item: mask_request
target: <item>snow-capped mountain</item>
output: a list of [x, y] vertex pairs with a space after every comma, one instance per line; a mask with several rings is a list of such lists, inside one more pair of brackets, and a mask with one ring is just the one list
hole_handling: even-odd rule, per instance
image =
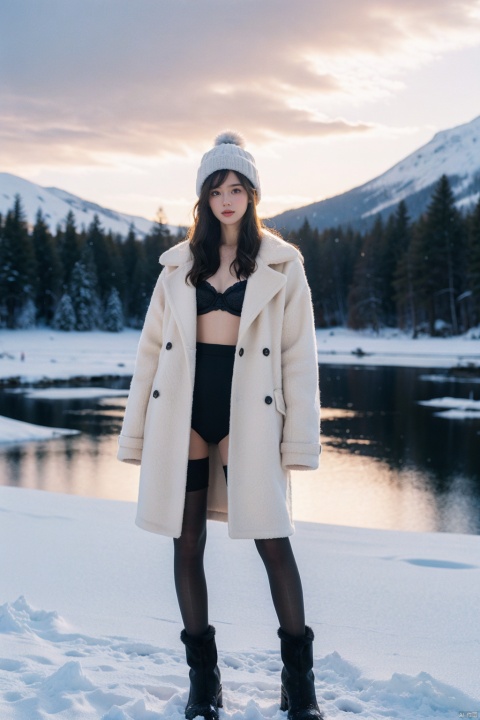
[[14, 175], [7, 173], [0, 173], [0, 214], [5, 215], [13, 206], [16, 193], [21, 196], [23, 208], [29, 223], [33, 225], [39, 207], [41, 209], [45, 220], [54, 233], [58, 224], [64, 226], [66, 216], [70, 210], [75, 214], [77, 229], [87, 228], [93, 219], [97, 214], [105, 230], [120, 234], [125, 237], [128, 233], [131, 224], [134, 224], [137, 237], [142, 238], [150, 231], [154, 221], [138, 216], [134, 216], [108, 209], [57, 188], [46, 188]]
[[358, 228], [368, 227], [378, 213], [387, 217], [401, 200], [405, 201], [413, 220], [425, 210], [436, 182], [444, 173], [448, 176], [459, 207], [467, 207], [478, 201], [480, 194], [480, 115], [471, 122], [437, 133], [430, 142], [420, 148], [381, 175], [363, 185], [337, 196], [280, 214], [270, 219], [269, 223], [280, 229], [298, 229], [306, 218], [312, 226], [321, 229], [348, 224]]

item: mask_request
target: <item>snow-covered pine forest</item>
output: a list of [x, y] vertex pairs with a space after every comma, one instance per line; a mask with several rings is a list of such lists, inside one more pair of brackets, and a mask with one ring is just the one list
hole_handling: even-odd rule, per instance
[[[410, 220], [405, 204], [401, 201], [386, 221], [379, 216], [369, 231], [362, 232], [341, 226], [321, 231], [311, 228], [307, 220], [298, 231], [290, 231], [285, 237], [303, 252], [318, 327], [348, 326], [354, 329], [396, 327], [418, 334], [456, 335], [480, 324], [480, 200], [466, 211], [457, 210], [448, 178], [443, 175], [436, 185], [426, 212], [415, 221]], [[161, 269], [157, 259], [163, 251], [183, 238], [185, 234], [173, 235], [161, 216], [144, 239], [137, 239], [133, 225], [126, 239], [105, 231], [97, 216], [87, 229], [78, 230], [71, 212], [53, 234], [39, 210], [33, 228], [29, 228], [23, 212], [21, 196], [17, 196], [14, 205], [0, 221], [0, 327], [21, 328], [47, 325], [64, 331], [103, 329], [118, 333], [124, 326], [141, 327], [155, 281]]]
[[24, 215], [21, 197], [17, 195], [13, 207], [3, 219], [0, 215], [0, 327], [15, 328], [30, 328], [36, 326], [47, 326], [66, 331], [76, 330], [85, 331], [97, 329], [119, 332], [125, 325], [138, 328], [142, 325], [151, 294], [161, 268], [157, 262], [161, 253], [183, 238], [173, 235], [163, 222], [160, 213], [149, 234], [140, 240], [136, 237], [133, 225], [126, 238], [105, 231], [96, 215], [87, 229], [78, 230], [73, 212], [69, 212], [63, 224], [52, 233], [39, 208], [33, 228], [29, 228]]

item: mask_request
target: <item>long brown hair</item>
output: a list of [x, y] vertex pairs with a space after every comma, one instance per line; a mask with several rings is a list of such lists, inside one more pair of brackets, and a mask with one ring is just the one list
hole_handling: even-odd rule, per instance
[[[209, 204], [210, 192], [220, 186], [229, 174], [230, 170], [219, 170], [208, 176], [203, 184], [200, 196], [193, 210], [194, 222], [187, 235], [194, 260], [193, 265], [186, 277], [186, 282], [196, 286], [203, 280], [213, 275], [220, 266], [220, 256], [221, 226], [220, 222], [214, 215]], [[237, 253], [235, 260], [230, 265], [239, 280], [243, 276], [247, 277], [253, 273], [256, 267], [255, 259], [260, 247], [263, 225], [258, 217], [256, 210], [257, 197], [255, 189], [249, 180], [242, 174], [235, 171], [241, 185], [245, 188], [249, 200], [246, 212], [242, 218], [238, 240]]]

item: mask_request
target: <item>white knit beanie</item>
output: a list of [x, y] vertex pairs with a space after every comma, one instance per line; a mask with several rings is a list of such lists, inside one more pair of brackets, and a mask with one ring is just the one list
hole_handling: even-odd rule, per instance
[[244, 149], [244, 141], [241, 135], [232, 131], [225, 131], [216, 137], [214, 147], [204, 154], [197, 175], [196, 188], [197, 196], [200, 196], [202, 186], [209, 175], [218, 170], [230, 170], [239, 172], [248, 178], [256, 190], [257, 198], [259, 202], [261, 195], [261, 191], [259, 177], [253, 156]]

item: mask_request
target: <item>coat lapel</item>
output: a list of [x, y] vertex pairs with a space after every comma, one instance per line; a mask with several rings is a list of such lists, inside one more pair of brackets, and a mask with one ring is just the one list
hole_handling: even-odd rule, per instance
[[257, 256], [257, 269], [248, 279], [246, 289], [244, 302], [242, 310], [238, 336], [238, 343], [242, 339], [250, 326], [265, 306], [282, 288], [286, 282], [286, 277], [281, 273], [271, 268], [261, 257]]
[[166, 300], [170, 308], [182, 340], [189, 370], [191, 384], [193, 388], [196, 339], [196, 292], [194, 287], [185, 282], [185, 277], [192, 264], [191, 260], [185, 264], [179, 266], [167, 274], [164, 285]]

